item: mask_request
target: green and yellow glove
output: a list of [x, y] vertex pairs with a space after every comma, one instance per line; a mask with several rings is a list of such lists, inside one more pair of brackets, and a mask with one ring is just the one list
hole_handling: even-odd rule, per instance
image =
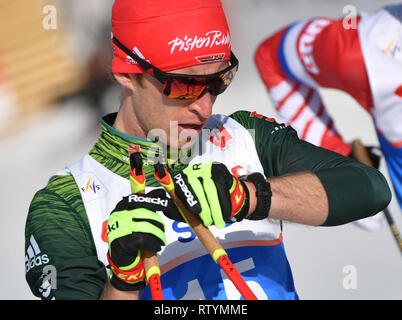
[[132, 194], [123, 198], [112, 212], [109, 218], [107, 226], [107, 231], [109, 248], [108, 253], [108, 258], [111, 270], [110, 277], [111, 284], [117, 289], [125, 291], [142, 290], [145, 286], [145, 273], [140, 253], [141, 249], [157, 252], [160, 251], [162, 246], [166, 244], [165, 230], [163, 221], [156, 211], [162, 211], [165, 215], [169, 211], [174, 211], [169, 214], [179, 214], [176, 207], [163, 189], [156, 189], [144, 194]]
[[[244, 183], [232, 175], [224, 165], [220, 163], [208, 162], [204, 163], [191, 165], [173, 176], [173, 180], [175, 185], [175, 191], [177, 195], [191, 213], [198, 214], [204, 225], [209, 226], [213, 224], [218, 228], [223, 228], [227, 222], [231, 222], [240, 221], [245, 218], [249, 210], [249, 199], [248, 190]], [[181, 221], [184, 219], [179, 216], [176, 217], [170, 216], [170, 218]]]

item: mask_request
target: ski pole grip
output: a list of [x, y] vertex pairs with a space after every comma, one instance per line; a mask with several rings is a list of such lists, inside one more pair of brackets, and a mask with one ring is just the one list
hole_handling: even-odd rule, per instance
[[226, 252], [219, 242], [208, 228], [204, 226], [201, 219], [196, 215], [188, 211], [184, 204], [177, 196], [175, 192], [174, 183], [169, 173], [163, 165], [155, 165], [154, 175], [164, 187], [178, 208], [180, 213], [196, 235], [201, 243], [211, 256], [216, 263], [220, 266], [242, 295], [247, 300], [257, 300], [257, 298], [231, 262]]
[[155, 165], [155, 170], [154, 175], [166, 190], [169, 194], [171, 198], [178, 208], [181, 214], [184, 219], [188, 224], [199, 239], [202, 244], [216, 262], [221, 255], [226, 253], [218, 241], [208, 228], [204, 226], [201, 219], [196, 215], [188, 211], [184, 204], [178, 197], [175, 192], [174, 184], [169, 173], [167, 171], [165, 167], [161, 165]]
[[352, 154], [355, 159], [364, 164], [368, 166], [374, 167], [374, 166], [366, 149], [362, 143], [359, 139], [357, 139], [352, 142]]
[[[141, 249], [141, 256], [146, 274], [146, 278], [150, 286], [152, 298], [154, 300], [163, 300], [163, 296], [161, 284], [160, 279], [160, 271], [158, 258], [156, 253], [152, 251]], [[145, 194], [145, 175], [144, 171], [142, 167], [142, 161], [140, 152], [137, 150], [130, 153], [130, 177], [131, 191], [134, 193]]]

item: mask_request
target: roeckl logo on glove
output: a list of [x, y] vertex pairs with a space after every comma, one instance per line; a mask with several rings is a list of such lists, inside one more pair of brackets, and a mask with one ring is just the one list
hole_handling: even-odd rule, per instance
[[138, 194], [133, 194], [128, 196], [128, 202], [141, 202], [141, 203], [145, 202], [163, 206], [163, 207], [167, 207], [168, 205], [168, 201], [167, 199], [163, 200], [160, 198], [159, 197], [155, 198], [146, 197], [137, 195]]
[[179, 173], [173, 177], [176, 183], [181, 189], [186, 198], [187, 203], [192, 207], [198, 203], [194, 198], [194, 196], [188, 188], [183, 179], [181, 173]]

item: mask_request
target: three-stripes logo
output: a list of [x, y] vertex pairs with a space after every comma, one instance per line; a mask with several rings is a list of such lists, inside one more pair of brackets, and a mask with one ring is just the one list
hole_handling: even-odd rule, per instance
[[26, 250], [25, 261], [26, 272], [37, 266], [45, 265], [45, 264], [49, 263], [49, 259], [47, 254], [41, 254], [41, 251], [33, 235], [31, 235], [30, 240], [30, 244]]

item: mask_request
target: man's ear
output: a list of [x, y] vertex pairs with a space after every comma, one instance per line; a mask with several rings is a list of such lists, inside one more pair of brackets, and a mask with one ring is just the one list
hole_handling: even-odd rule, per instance
[[113, 73], [113, 75], [116, 81], [125, 88], [131, 91], [134, 91], [134, 85], [132, 77], [127, 73]]

